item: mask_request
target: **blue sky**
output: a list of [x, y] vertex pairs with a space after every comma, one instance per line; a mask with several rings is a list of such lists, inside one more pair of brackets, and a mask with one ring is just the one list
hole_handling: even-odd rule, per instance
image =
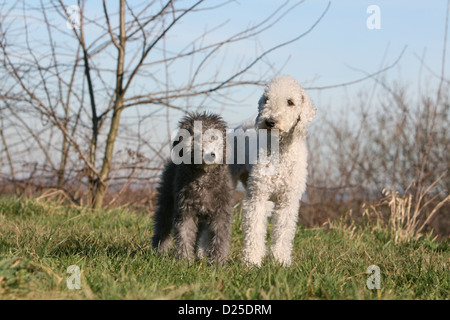
[[[447, 0], [420, 1], [394, 0], [332, 0], [330, 8], [319, 24], [303, 38], [268, 55], [250, 70], [250, 75], [264, 73], [266, 82], [279, 70], [294, 77], [305, 87], [321, 87], [349, 82], [365, 77], [364, 72], [373, 73], [393, 63], [407, 46], [398, 65], [379, 76], [388, 81], [393, 81], [417, 88], [419, 76], [424, 84], [437, 83], [437, 79], [421, 66], [420, 57], [424, 57], [425, 64], [436, 74], [440, 73], [447, 4]], [[222, 27], [205, 38], [206, 43], [223, 39], [259, 22], [270, 14], [284, 2], [279, 0], [239, 0], [215, 10], [188, 15], [167, 35], [166, 44], [168, 49], [174, 51], [189, 45], [191, 39], [198, 37], [204, 30], [211, 29], [226, 22]], [[255, 38], [228, 47], [202, 71], [205, 79], [220, 68], [225, 77], [247, 62], [253, 60], [256, 54], [291, 39], [308, 30], [322, 14], [328, 4], [328, 0], [289, 1], [288, 7], [300, 3], [271, 28]], [[251, 86], [231, 90], [227, 93], [236, 103], [225, 105], [209, 100], [203, 109], [220, 111], [230, 126], [236, 126], [244, 120], [256, 115], [256, 105], [263, 88]], [[354, 85], [325, 90], [308, 90], [318, 110], [318, 118], [331, 112], [340, 112], [357, 100], [358, 92], [372, 90], [375, 81], [369, 80]], [[368, 30], [366, 23], [371, 14], [367, 13], [367, 7], [377, 5], [380, 9], [381, 29]], [[169, 71], [175, 84], [184, 83], [190, 67], [182, 65]], [[98, 1], [88, 2], [90, 14], [104, 15]], [[160, 133], [172, 131], [180, 115], [174, 112], [170, 131], [161, 127]], [[152, 85], [140, 80], [136, 85], [144, 90], [151, 90]], [[157, 59], [157, 53], [153, 53], [148, 60]], [[165, 121], [151, 126], [165, 126]], [[263, 72], [268, 69], [269, 62], [273, 71]], [[207, 2], [201, 6], [209, 6], [214, 2]], [[196, 106], [196, 100], [186, 102]], [[446, 66], [447, 75], [449, 70], [450, 61]], [[165, 140], [164, 134], [159, 140]], [[186, 4], [195, 2], [190, 0]]]
[[[406, 84], [415, 84], [419, 76], [420, 62], [418, 57], [425, 56], [425, 63], [436, 73], [440, 73], [447, 1], [438, 0], [426, 1], [386, 0], [382, 1], [346, 0], [336, 0], [331, 2], [331, 7], [322, 21], [312, 32], [297, 42], [279, 50], [268, 57], [280, 67], [286, 59], [290, 58], [282, 72], [291, 74], [307, 87], [324, 86], [346, 82], [361, 78], [365, 75], [351, 68], [355, 68], [371, 73], [393, 63], [401, 53], [403, 48], [407, 46], [405, 53], [397, 66], [383, 75], [388, 79], [397, 80]], [[323, 11], [329, 1], [315, 0], [305, 2], [299, 6], [260, 40], [268, 46], [289, 39], [294, 34], [307, 29]], [[354, 94], [366, 87], [374, 85], [370, 80], [357, 85], [330, 90], [310, 91], [310, 94], [316, 102], [318, 109], [340, 108], [339, 102], [342, 97]], [[267, 0], [259, 1], [241, 1], [239, 5], [242, 9], [236, 18], [241, 19], [249, 19], [249, 15], [263, 15], [267, 8], [274, 6], [274, 1]], [[379, 5], [381, 16], [381, 30], [369, 30], [365, 24], [370, 15], [366, 12], [368, 5]], [[256, 105], [258, 93], [253, 99]], [[447, 63], [446, 74], [448, 74], [449, 68]], [[251, 113], [252, 107], [247, 112]]]
[[[330, 8], [322, 20], [311, 32], [301, 39], [266, 56], [263, 62], [256, 65], [250, 70], [250, 74], [258, 74], [265, 70], [270, 62], [273, 71], [265, 74], [265, 82], [280, 68], [282, 73], [292, 75], [305, 87], [320, 87], [349, 82], [365, 76], [362, 72], [372, 73], [393, 63], [406, 46], [406, 50], [397, 66], [382, 75], [387, 79], [400, 81], [405, 84], [416, 85], [421, 65], [418, 57], [424, 56], [425, 64], [435, 73], [440, 73], [447, 0], [420, 1], [392, 0], [332, 0]], [[167, 49], [174, 51], [186, 47], [190, 42], [204, 31], [227, 22], [224, 26], [209, 35], [203, 40], [207, 43], [225, 38], [259, 22], [284, 2], [279, 0], [239, 0], [215, 10], [187, 15], [167, 36]], [[290, 1], [288, 7], [300, 3], [288, 13], [275, 25], [257, 37], [231, 46], [222, 52], [224, 58], [217, 58], [203, 70], [203, 76], [207, 77], [221, 67], [232, 71], [255, 58], [256, 54], [293, 38], [309, 29], [323, 12], [329, 2], [328, 0], [306, 0], [302, 1]], [[351, 99], [360, 91], [372, 87], [373, 81], [369, 80], [355, 85], [328, 90], [313, 90], [309, 91], [319, 110], [339, 110], [344, 97]], [[224, 117], [232, 124], [238, 123], [241, 119], [253, 116], [256, 111], [256, 104], [263, 88], [246, 87], [229, 92], [238, 101], [238, 105], [224, 108]], [[381, 30], [369, 30], [365, 24], [370, 15], [366, 12], [369, 5], [376, 5], [380, 8]], [[103, 17], [101, 1], [87, 1], [86, 13], [91, 18], [96, 16]], [[185, 65], [170, 71], [174, 82], [183, 82], [189, 71]], [[223, 106], [216, 105], [212, 104], [203, 107], [221, 111]], [[142, 80], [137, 86], [147, 91], [147, 84]], [[220, 3], [217, 1], [206, 1], [202, 6]], [[149, 55], [148, 60], [158, 59], [157, 53]], [[109, 1], [110, 13], [115, 11], [113, 7], [115, 2]], [[188, 0], [180, 3], [187, 6], [195, 1]], [[95, 31], [86, 33], [93, 38], [96, 37]], [[224, 70], [222, 79], [226, 77], [228, 70]], [[77, 1], [66, 1], [67, 6]], [[424, 81], [430, 80], [425, 73]], [[448, 75], [449, 63], [447, 63], [446, 70]]]
[[[392, 0], [333, 0], [328, 11], [320, 23], [306, 36], [295, 42], [271, 53], [251, 69], [249, 75], [264, 74], [263, 81], [267, 81], [279, 70], [294, 77], [306, 88], [327, 86], [349, 82], [364, 77], [364, 72], [372, 73], [394, 63], [406, 45], [406, 50], [397, 66], [380, 75], [388, 82], [396, 81], [417, 89], [420, 74], [422, 84], [433, 86], [438, 82], [433, 73], [440, 74], [447, 5], [447, 0], [420, 1]], [[328, 4], [328, 0], [289, 1], [288, 7], [295, 6], [275, 25], [255, 38], [232, 45], [222, 51], [220, 55], [203, 69], [201, 77], [208, 78], [221, 67], [223, 74], [222, 79], [255, 58], [256, 54], [291, 39], [308, 30], [321, 15]], [[239, 0], [212, 11], [199, 12], [185, 17], [166, 37], [167, 50], [174, 52], [189, 45], [191, 41], [207, 30], [226, 22], [221, 28], [205, 37], [204, 42], [211, 43], [223, 39], [261, 21], [284, 2], [279, 0]], [[226, 92], [235, 103], [225, 106], [210, 99], [203, 109], [221, 110], [225, 119], [233, 126], [256, 114], [256, 105], [263, 89], [259, 87], [248, 86]], [[341, 111], [356, 100], [359, 92], [370, 90], [374, 85], [374, 81], [369, 80], [354, 85], [325, 90], [308, 90], [318, 110], [318, 116]], [[381, 29], [369, 30], [365, 21], [370, 17], [366, 9], [371, 5], [377, 5], [380, 9]], [[175, 85], [184, 82], [189, 72], [189, 65], [180, 65], [170, 70], [171, 80]], [[90, 18], [103, 17], [101, 1], [88, 0], [86, 10]], [[148, 132], [162, 132], [159, 141], [165, 141], [169, 130], [162, 127], [167, 123], [156, 120], [148, 124]], [[40, 43], [39, 36], [45, 35], [45, 24], [29, 20], [35, 31], [36, 41]], [[154, 90], [154, 84], [144, 78], [139, 78], [136, 84], [136, 90]], [[114, 66], [114, 55], [99, 62], [104, 66]], [[157, 50], [148, 57], [149, 62], [159, 58]], [[87, 33], [88, 41], [98, 35], [90, 29]], [[20, 9], [14, 22], [19, 26], [21, 13]], [[56, 17], [53, 23], [60, 23], [65, 23], [61, 17]], [[172, 127], [181, 115], [174, 113]], [[201, 6], [208, 6], [219, 1], [207, 1]], [[194, 0], [183, 0], [181, 4], [187, 6]], [[426, 68], [420, 65], [420, 57], [424, 57]], [[108, 0], [112, 13], [115, 1]], [[450, 60], [446, 64], [446, 75], [449, 74]], [[66, 5], [76, 4], [76, 1], [65, 1]], [[74, 40], [56, 39], [62, 43]], [[155, 106], [145, 106], [150, 110]], [[41, 43], [45, 53], [46, 47]], [[123, 121], [128, 122], [126, 115]], [[152, 10], [157, 11], [157, 5]], [[196, 101], [190, 101], [194, 106]], [[154, 127], [162, 126], [160, 130]]]

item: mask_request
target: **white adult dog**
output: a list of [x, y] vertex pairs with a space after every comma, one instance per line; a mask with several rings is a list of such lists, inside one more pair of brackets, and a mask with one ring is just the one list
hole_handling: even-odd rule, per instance
[[[237, 166], [232, 170], [236, 180], [240, 178], [247, 190], [247, 199], [244, 203], [244, 212], [242, 224], [244, 236], [243, 251], [243, 260], [249, 265], [261, 266], [262, 260], [266, 253], [267, 213], [268, 201], [274, 202], [272, 217], [273, 225], [271, 251], [274, 258], [284, 266], [289, 266], [291, 262], [291, 254], [298, 219], [300, 200], [306, 188], [307, 172], [307, 150], [306, 146], [307, 124], [315, 118], [316, 111], [310, 98], [296, 80], [289, 76], [283, 76], [273, 79], [266, 87], [264, 93], [259, 101], [258, 115], [255, 121], [255, 129], [266, 129], [273, 134], [278, 130], [278, 154], [269, 156], [269, 161], [259, 161], [251, 166]], [[268, 169], [271, 165], [277, 169], [271, 173]]]

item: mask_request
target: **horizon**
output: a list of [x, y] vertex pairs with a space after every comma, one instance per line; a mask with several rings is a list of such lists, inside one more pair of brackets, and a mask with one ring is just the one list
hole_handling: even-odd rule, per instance
[[[325, 116], [344, 114], [349, 120], [356, 117], [355, 110], [363, 98], [367, 98], [365, 105], [371, 107], [370, 112], [374, 115], [387, 92], [382, 85], [404, 87], [411, 91], [410, 99], [418, 104], [423, 97], [434, 99], [434, 89], [443, 83], [448, 84], [448, 80], [440, 79], [449, 75], [448, 52], [446, 48], [446, 16], [449, 1], [443, 0], [430, 2], [398, 0], [394, 2], [385, 0], [355, 2], [350, 0], [330, 1], [325, 0], [286, 2], [286, 6], [280, 6], [280, 2], [266, 0], [250, 1], [224, 1], [225, 5], [211, 11], [199, 11], [180, 22], [153, 54], [144, 69], [151, 73], [152, 62], [162, 57], [164, 52], [171, 53], [188, 48], [201, 35], [201, 44], [206, 45], [235, 34], [247, 27], [254, 27], [265, 19], [269, 19], [271, 25], [259, 35], [236, 44], [217, 54], [217, 58], [204, 65], [198, 60], [192, 60], [193, 65], [200, 65], [198, 77], [202, 79], [215, 79], [215, 73], [221, 70], [223, 79], [247, 65], [259, 55], [269, 51], [242, 78], [254, 80], [255, 75], [261, 74], [260, 82], [227, 89], [220, 95], [209, 97], [174, 99], [173, 104], [181, 110], [167, 109], [153, 115], [153, 108], [157, 111], [159, 106], [151, 105], [126, 109], [120, 122], [132, 132], [151, 137], [149, 144], [157, 145], [169, 141], [171, 132], [185, 110], [207, 110], [221, 114], [231, 129], [256, 116], [258, 100], [263, 90], [262, 85], [278, 74], [289, 74], [299, 81], [311, 97], [317, 109], [317, 115], [311, 126], [311, 131], [319, 130]], [[16, 31], [25, 26], [30, 29], [30, 43], [36, 46], [36, 54], [48, 55], [49, 50], [45, 48], [45, 24], [36, 18], [42, 14], [37, 8], [23, 10], [20, 2], [11, 14], [11, 19], [3, 21], [8, 30]], [[179, 64], [166, 71], [158, 70], [153, 74], [139, 76], [131, 89], [134, 95], [164, 88], [162, 84], [176, 88], [183, 86], [193, 71], [191, 66]], [[49, 12], [53, 23], [68, 34], [57, 34], [53, 40], [60, 48], [66, 50], [74, 45], [66, 38], [70, 33], [65, 20], [54, 12]], [[100, 2], [88, 1], [84, 13], [95, 23], [104, 13]], [[115, 154], [135, 148], [139, 151], [140, 145], [119, 136], [115, 149]], [[45, 120], [27, 114], [23, 119], [33, 128], [45, 127]], [[20, 147], [20, 139], [7, 127], [4, 134], [14, 142], [13, 151]], [[108, 103], [106, 93], [97, 88], [99, 104], [103, 107]], [[114, 60], [114, 56], [99, 61], [99, 67], [110, 67]], [[95, 24], [87, 35], [88, 42], [98, 36]], [[45, 160], [42, 154], [30, 151], [28, 158]], [[270, 50], [303, 34], [298, 40], [272, 51]], [[24, 35], [19, 33], [14, 40], [19, 42], [24, 40]], [[117, 18], [111, 9], [111, 21], [116, 24]], [[368, 11], [374, 4], [379, 8], [379, 12]], [[154, 152], [147, 148], [145, 155], [150, 158]], [[105, 81], [108, 89], [110, 78], [94, 80]], [[378, 25], [368, 28], [374, 20], [378, 19]], [[24, 21], [23, 12], [32, 16]], [[132, 3], [139, 8], [145, 2]], [[66, 5], [76, 4], [76, 1], [66, 1]], [[9, 6], [4, 2], [0, 7], [4, 9]], [[102, 134], [100, 144], [106, 139]], [[162, 153], [169, 154], [168, 149], [164, 149]], [[10, 81], [7, 77], [4, 86]], [[361, 93], [368, 95], [361, 98]]]

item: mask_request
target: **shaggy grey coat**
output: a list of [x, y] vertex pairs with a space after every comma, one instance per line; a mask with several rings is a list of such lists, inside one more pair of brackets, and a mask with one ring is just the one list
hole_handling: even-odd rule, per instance
[[[179, 123], [179, 128], [187, 130], [193, 137], [194, 133], [194, 121], [202, 121], [202, 133], [209, 129], [218, 129], [223, 135], [223, 155], [215, 155], [218, 163], [208, 164], [203, 160], [205, 151], [204, 149], [205, 141], [202, 142], [202, 164], [190, 164], [182, 163], [177, 165], [170, 161], [165, 166], [158, 189], [157, 210], [154, 217], [155, 221], [155, 230], [153, 238], [153, 247], [161, 253], [167, 252], [170, 247], [170, 235], [173, 227], [177, 255], [192, 262], [197, 246], [199, 258], [206, 256], [210, 262], [223, 263], [227, 258], [230, 247], [233, 210], [234, 189], [230, 169], [225, 163], [226, 133], [226, 124], [220, 116], [214, 114], [200, 113], [192, 113], [183, 118]], [[173, 147], [182, 142], [181, 138], [173, 143]], [[194, 144], [191, 139], [189, 145], [192, 151]]]

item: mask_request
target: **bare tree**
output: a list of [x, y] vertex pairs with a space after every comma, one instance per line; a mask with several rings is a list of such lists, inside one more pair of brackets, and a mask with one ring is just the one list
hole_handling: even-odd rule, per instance
[[[168, 122], [172, 111], [183, 112], [189, 109], [186, 102], [201, 105], [209, 100], [224, 105], [228, 102], [227, 92], [245, 85], [259, 85], [262, 75], [251, 75], [250, 70], [260, 62], [266, 62], [268, 54], [305, 36], [319, 23], [329, 8], [330, 2], [313, 25], [305, 31], [267, 49], [256, 51], [253, 57], [239, 63], [231, 70], [221, 68], [220, 61], [226, 49], [244, 41], [255, 40], [303, 2], [290, 3], [286, 1], [266, 17], [242, 30], [221, 39], [211, 41], [209, 36], [224, 26], [222, 22], [199, 33], [183, 46], [169, 47], [170, 37], [182, 30], [182, 23], [187, 17], [220, 9], [233, 1], [214, 2], [204, 1], [136, 1], [98, 2], [96, 7], [83, 0], [79, 0], [76, 7], [69, 6], [62, 0], [41, 0], [39, 4], [21, 1], [10, 4], [2, 3], [0, 8], [1, 68], [9, 77], [0, 93], [7, 113], [20, 122], [20, 131], [28, 134], [46, 158], [45, 168], [56, 176], [56, 186], [62, 189], [75, 180], [86, 181], [89, 203], [97, 209], [104, 204], [105, 194], [113, 179], [139, 178], [137, 172], [156, 169], [164, 157], [162, 149], [167, 139], [160, 139], [159, 144], [148, 142], [158, 137], [158, 129], [144, 129], [143, 121], [155, 124], [164, 119]], [[114, 151], [118, 143], [125, 146], [126, 153], [121, 157]], [[30, 117], [42, 120], [38, 130], [30, 124]], [[154, 156], [146, 159], [144, 149]], [[138, 119], [132, 125], [126, 117]], [[184, 74], [177, 78], [171, 75], [176, 72]]]

